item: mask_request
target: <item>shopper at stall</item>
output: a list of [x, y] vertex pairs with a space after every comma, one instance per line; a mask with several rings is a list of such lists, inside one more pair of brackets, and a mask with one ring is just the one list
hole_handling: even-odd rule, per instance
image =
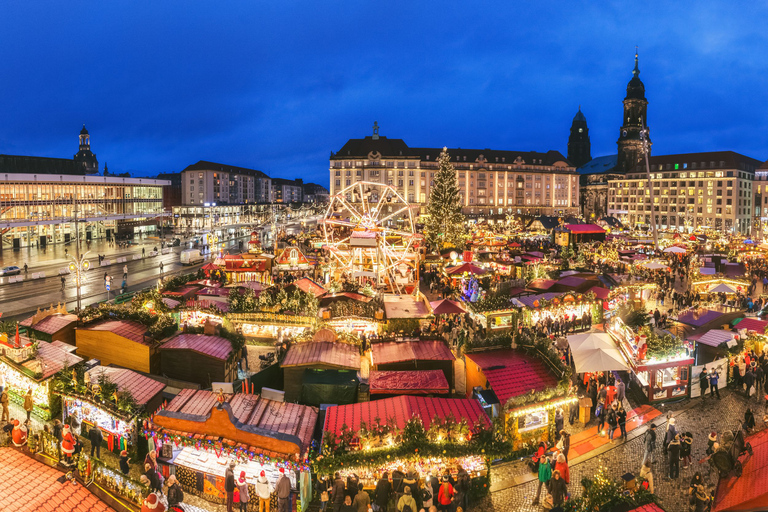
[[285, 474], [285, 469], [281, 467], [279, 470], [280, 474], [277, 481], [275, 488], [278, 500], [278, 512], [289, 512], [290, 499], [291, 495], [291, 484], [289, 479]]
[[245, 471], [241, 471], [237, 482], [237, 486], [239, 491], [239, 502], [240, 512], [246, 512], [247, 507], [250, 500], [249, 492], [248, 488], [248, 484], [246, 480], [246, 476]]
[[551, 502], [553, 507], [557, 507], [563, 504], [567, 495], [567, 486], [559, 471], [555, 470], [553, 473], [548, 485], [548, 490], [552, 500]]
[[100, 453], [101, 445], [103, 441], [103, 436], [100, 428], [94, 425], [89, 431], [89, 439], [91, 443], [91, 447], [90, 456], [93, 457], [94, 455], [94, 450], [96, 453], [96, 458], [101, 459]]
[[119, 466], [121, 471], [124, 475], [128, 475], [130, 471], [129, 456], [127, 450], [122, 450], [120, 454], [119, 461]]
[[[352, 498], [350, 496], [346, 495], [345, 495], [343, 504], [341, 506], [339, 510], [339, 512], [356, 512], [356, 508], [354, 506], [352, 502]], [[286, 512], [287, 512], [288, 509], [286, 508]]]
[[234, 491], [236, 487], [236, 483], [234, 475], [234, 470], [236, 465], [235, 461], [231, 461], [227, 468], [225, 472], [225, 479], [224, 486], [225, 484], [226, 502], [227, 512], [234, 512], [233, 508], [234, 500]]
[[32, 394], [32, 389], [30, 388], [25, 395], [23, 407], [26, 412], [26, 422], [28, 425], [31, 421], [30, 417], [32, 412], [34, 408], [34, 402]]
[[144, 474], [150, 482], [150, 487], [152, 491], [157, 493], [158, 495], [162, 495], [162, 487], [156, 471], [152, 467], [150, 464], [144, 464], [144, 470], [145, 468]]
[[182, 489], [175, 475], [170, 475], [167, 480], [168, 487], [167, 491], [167, 495], [169, 508], [171, 507], [180, 505], [184, 499], [184, 494]]
[[385, 511], [392, 492], [392, 485], [389, 480], [389, 476], [387, 472], [384, 472], [376, 485], [374, 493], [374, 502], [373, 504], [374, 512], [381, 512]]
[[705, 398], [707, 390], [709, 387], [709, 381], [707, 373], [706, 368], [702, 368], [699, 378], [700, 392], [702, 398]]
[[[259, 512], [270, 512], [270, 503], [271, 495], [274, 490], [271, 484], [267, 478], [264, 470], [262, 470], [256, 482], [256, 491], [259, 498]], [[328, 488], [328, 484], [327, 479], [320, 482], [320, 489], [321, 493]]]
[[542, 486], [547, 485], [552, 475], [552, 467], [547, 459], [546, 463], [542, 460], [538, 468], [538, 482], [539, 482], [535, 499], [533, 500], [532, 505], [538, 505], [541, 493]]
[[397, 504], [397, 512], [418, 512], [418, 510], [415, 499], [413, 497], [411, 491], [411, 487], [406, 485], [404, 488], [404, 494], [400, 498]]
[[5, 422], [9, 421], [9, 398], [7, 389], [3, 389], [2, 393], [0, 395], [0, 405], [2, 405], [2, 418], [0, 421]]
[[470, 488], [470, 477], [467, 471], [462, 466], [458, 466], [457, 472], [456, 493], [457, 491], [456, 501], [464, 510], [468, 510], [469, 506], [468, 500], [468, 496]]
[[455, 491], [449, 480], [449, 476], [447, 474], [442, 476], [442, 481], [439, 488], [438, 497], [438, 510], [445, 512], [449, 512], [451, 508]]
[[357, 512], [368, 512], [371, 502], [369, 494], [363, 489], [363, 483], [359, 482], [357, 486], [357, 492], [353, 500], [353, 504]]

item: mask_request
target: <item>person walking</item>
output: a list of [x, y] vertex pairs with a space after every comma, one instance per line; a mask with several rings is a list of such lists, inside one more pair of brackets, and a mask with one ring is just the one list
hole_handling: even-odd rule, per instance
[[654, 451], [656, 447], [656, 427], [655, 423], [651, 423], [650, 428], [646, 431], [644, 439], [644, 450], [643, 465], [646, 465], [647, 462], [650, 467], [649, 465], [653, 463]]
[[560, 434], [561, 438], [562, 447], [561, 452], [565, 457], [566, 461], [568, 461], [568, 456], [570, 448], [570, 434], [565, 430], [561, 430]]
[[717, 394], [717, 399], [719, 400], [721, 399], [718, 386], [719, 379], [719, 375], [715, 368], [712, 368], [709, 375], [709, 381], [711, 390], [710, 391], [710, 395]]
[[561, 477], [567, 485], [570, 484], [570, 478], [569, 467], [564, 455], [560, 453], [557, 457], [554, 470], [560, 473]]
[[2, 407], [2, 422], [4, 423], [9, 421], [9, 397], [7, 389], [3, 389], [2, 393], [0, 395], [0, 404]]
[[680, 442], [681, 442], [680, 455], [683, 462], [683, 469], [686, 469], [692, 464], [691, 459], [692, 446], [693, 434], [690, 432], [686, 432], [682, 434]]
[[239, 493], [239, 504], [240, 512], [246, 512], [248, 504], [250, 500], [248, 482], [247, 484], [245, 471], [241, 471], [237, 482], [237, 486]]
[[183, 503], [184, 495], [183, 490], [180, 485], [175, 475], [170, 475], [167, 480], [168, 489], [167, 492], [168, 504], [169, 508], [175, 506], [177, 506]]
[[765, 374], [764, 370], [762, 366], [758, 364], [755, 369], [755, 376], [756, 394], [758, 398], [764, 393], [765, 389]]
[[699, 376], [700, 394], [702, 398], [706, 398], [706, 393], [709, 386], [709, 381], [706, 369], [706, 367], [703, 367]]
[[614, 433], [618, 426], [618, 419], [616, 411], [615, 404], [614, 406], [609, 408], [606, 420], [608, 424], [608, 435], [609, 441], [612, 445], [614, 442], [613, 437]]
[[34, 402], [31, 387], [25, 396], [24, 401], [23, 407], [26, 412], [26, 422], [27, 424], [31, 423], [31, 414], [34, 408]]
[[100, 428], [94, 425], [89, 431], [89, 439], [91, 443], [91, 448], [90, 455], [92, 459], [94, 455], [94, 450], [96, 453], [96, 458], [101, 459], [100, 453], [101, 445], [103, 441], [103, 436]]
[[278, 512], [289, 512], [290, 507], [291, 485], [289, 478], [285, 474], [285, 470], [281, 467], [279, 470], [280, 474], [275, 487], [278, 500]]
[[752, 388], [754, 384], [755, 379], [751, 367], [747, 367], [743, 378], [745, 389], [745, 395], [748, 399], [750, 397], [752, 392]]
[[565, 501], [567, 494], [567, 486], [559, 471], [555, 470], [552, 474], [552, 477], [549, 482], [548, 489], [552, 502], [553, 508], [561, 506]]
[[159, 265], [159, 271], [162, 276], [164, 267], [163, 262], [161, 261]]
[[258, 508], [259, 512], [270, 512], [270, 503], [271, 495], [274, 490], [267, 478], [264, 470], [262, 469], [256, 483], [256, 491], [259, 501], [259, 506]]
[[235, 461], [231, 461], [228, 466], [225, 472], [225, 482], [224, 482], [226, 497], [226, 504], [227, 512], [234, 512], [233, 508], [234, 500], [234, 491], [236, 487], [236, 483], [234, 475], [234, 470], [236, 466]]
[[539, 502], [542, 486], [548, 485], [549, 482], [552, 476], [552, 467], [548, 459], [546, 461], [542, 460], [539, 464], [538, 471], [538, 482], [539, 482], [535, 499], [533, 500], [532, 505], [537, 506]]
[[675, 479], [679, 477], [680, 458], [681, 450], [680, 434], [676, 434], [669, 444], [668, 447], [669, 479]]
[[66, 282], [65, 278], [63, 275], [60, 277], [61, 283], [61, 290], [64, 290]]
[[127, 279], [128, 273], [128, 268], [126, 263], [123, 268], [123, 278], [126, 279]]

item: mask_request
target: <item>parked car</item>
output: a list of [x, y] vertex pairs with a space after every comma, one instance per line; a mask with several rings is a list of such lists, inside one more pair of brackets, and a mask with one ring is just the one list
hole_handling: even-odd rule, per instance
[[0, 270], [0, 275], [6, 276], [15, 275], [19, 275], [21, 272], [21, 268], [17, 266], [8, 266], [1, 269]]

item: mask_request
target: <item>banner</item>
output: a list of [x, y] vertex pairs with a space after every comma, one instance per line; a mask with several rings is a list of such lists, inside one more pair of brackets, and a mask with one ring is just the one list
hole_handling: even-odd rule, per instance
[[693, 366], [690, 384], [692, 398], [701, 396], [701, 387], [699, 383], [700, 376], [703, 369], [706, 369], [707, 373], [710, 373], [711, 369], [715, 368], [719, 376], [718, 385], [718, 389], [722, 389], [727, 386], [728, 358], [721, 358], [705, 365], [697, 366]]

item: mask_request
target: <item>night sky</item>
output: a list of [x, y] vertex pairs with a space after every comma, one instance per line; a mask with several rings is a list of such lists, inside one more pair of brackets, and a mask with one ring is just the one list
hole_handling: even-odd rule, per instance
[[580, 103], [590, 129], [593, 157], [615, 153], [626, 86], [631, 76], [635, 45], [639, 45], [641, 77], [645, 84], [654, 154], [722, 150], [733, 150], [761, 160], [768, 159], [768, 35], [766, 2], [587, 2], [505, 2], [391, 1], [383, 2], [138, 1], [3, 2], [0, 21], [0, 153], [70, 158], [77, 150], [77, 135], [84, 122], [101, 166], [108, 161], [110, 171], [146, 175], [178, 171], [201, 159], [260, 169], [272, 175], [328, 184], [328, 157], [349, 139], [370, 135], [373, 122], [378, 120], [381, 135], [403, 139], [410, 147], [440, 146], [538, 151], [558, 150], [565, 154], [570, 123]]

